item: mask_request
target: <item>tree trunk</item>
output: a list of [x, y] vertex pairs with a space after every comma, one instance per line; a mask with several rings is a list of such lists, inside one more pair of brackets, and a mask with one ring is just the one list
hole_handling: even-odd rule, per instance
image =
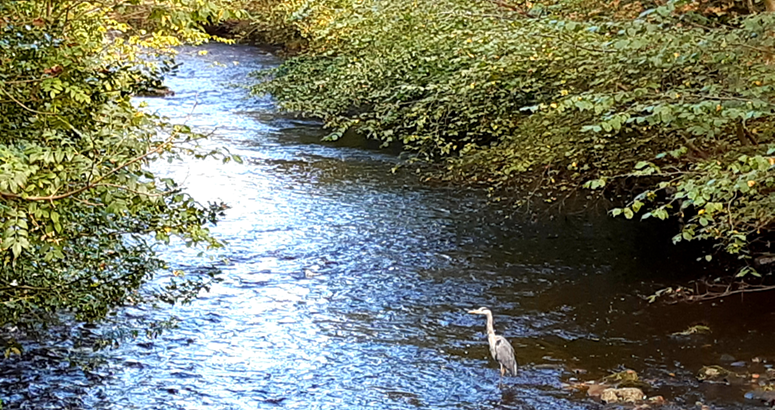
[[768, 12], [775, 12], [775, 0], [764, 0], [765, 7]]

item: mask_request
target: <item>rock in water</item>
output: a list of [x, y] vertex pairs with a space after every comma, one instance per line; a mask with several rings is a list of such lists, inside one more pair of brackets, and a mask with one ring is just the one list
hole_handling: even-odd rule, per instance
[[645, 396], [642, 390], [638, 388], [610, 388], [603, 390], [601, 396], [601, 400], [607, 404], [616, 403], [635, 403], [644, 400]]

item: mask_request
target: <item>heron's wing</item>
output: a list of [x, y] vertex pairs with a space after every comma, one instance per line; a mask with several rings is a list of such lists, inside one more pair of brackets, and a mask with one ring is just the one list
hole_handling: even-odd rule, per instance
[[511, 373], [516, 376], [517, 372], [517, 362], [513, 348], [505, 337], [498, 335], [495, 338], [494, 348], [491, 351], [495, 359], [507, 369]]

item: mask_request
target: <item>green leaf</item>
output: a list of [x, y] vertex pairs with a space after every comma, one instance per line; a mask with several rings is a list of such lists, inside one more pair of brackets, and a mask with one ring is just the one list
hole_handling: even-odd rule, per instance
[[22, 245], [19, 241], [16, 241], [12, 242], [11, 247], [12, 253], [15, 258], [17, 258], [21, 255], [22, 249]]

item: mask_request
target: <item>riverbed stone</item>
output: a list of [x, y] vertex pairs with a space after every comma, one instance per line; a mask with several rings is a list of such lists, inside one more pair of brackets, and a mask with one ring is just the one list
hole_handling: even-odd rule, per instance
[[697, 379], [701, 381], [720, 381], [726, 379], [731, 373], [730, 371], [722, 367], [717, 365], [711, 366], [705, 366], [701, 368], [697, 375]]
[[746, 399], [751, 400], [759, 401], [769, 406], [771, 405], [775, 405], [775, 391], [771, 390], [766, 391], [764, 390], [754, 390], [746, 393], [744, 396]]
[[654, 405], [659, 405], [659, 406], [663, 405], [667, 403], [666, 399], [662, 396], [654, 396], [647, 399], [648, 403]]
[[633, 388], [610, 388], [603, 390], [600, 398], [604, 402], [609, 404], [614, 403], [636, 403], [645, 399], [646, 397], [642, 390], [638, 388]]

